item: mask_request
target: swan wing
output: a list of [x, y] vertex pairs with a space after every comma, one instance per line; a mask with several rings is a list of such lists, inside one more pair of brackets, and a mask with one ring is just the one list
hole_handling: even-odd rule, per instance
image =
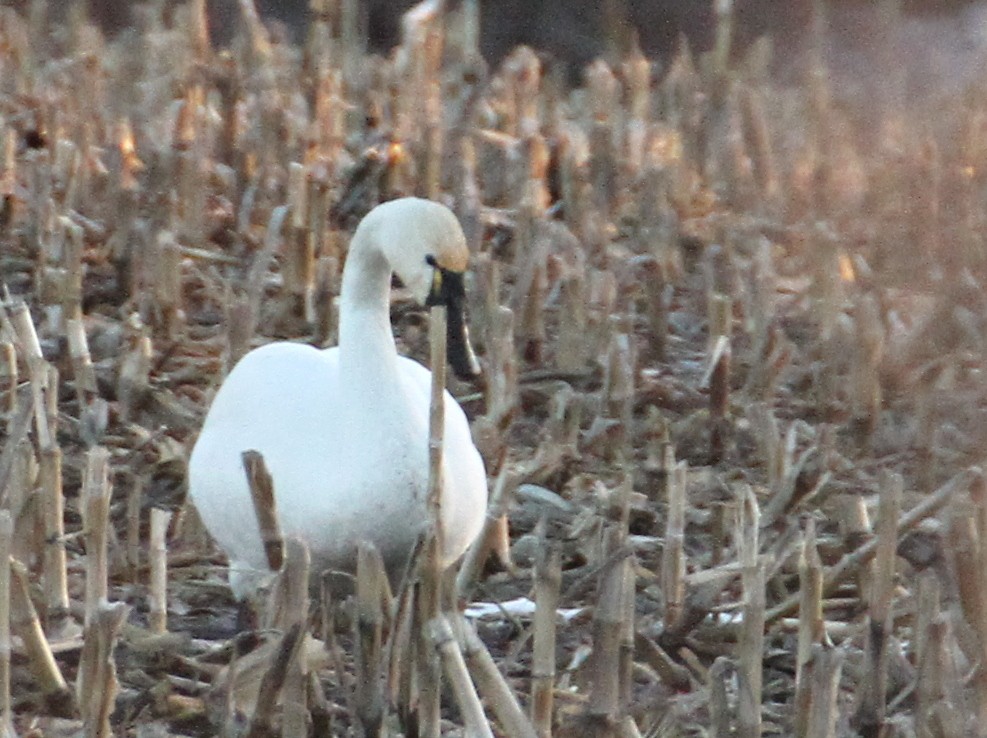
[[[487, 504], [488, 488], [484, 463], [474, 444], [468, 420], [458, 401], [446, 390], [444, 408], [443, 468], [444, 482], [443, 497], [441, 502], [445, 541], [444, 559], [449, 564], [461, 555], [480, 532], [485, 515], [476, 513], [478, 509], [485, 510]], [[423, 407], [427, 419], [431, 393], [431, 372], [419, 363], [406, 357], [399, 357], [399, 370], [408, 394], [418, 398], [416, 403]]]

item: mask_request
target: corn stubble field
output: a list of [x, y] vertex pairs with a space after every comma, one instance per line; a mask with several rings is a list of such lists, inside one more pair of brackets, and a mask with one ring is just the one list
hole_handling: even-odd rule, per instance
[[[304, 48], [272, 44], [245, 1], [245, 31], [226, 53], [210, 48], [201, 1], [182, 6], [169, 29], [151, 4], [140, 29], [108, 43], [76, 12], [65, 27], [49, 28], [41, 0], [24, 15], [0, 11], [2, 148], [0, 407], [0, 728], [5, 736], [352, 735], [657, 736], [978, 736], [987, 724], [987, 489], [979, 466], [984, 440], [986, 94], [980, 89], [906, 109], [891, 53], [879, 99], [841, 101], [822, 63], [809, 64], [800, 87], [773, 85], [761, 44], [740, 60], [727, 55], [728, 17], [714, 52], [657, 66], [630, 50], [611, 65], [595, 62], [575, 92], [524, 48], [488, 74], [477, 58], [469, 14], [412, 17], [405, 43], [388, 59], [366, 56], [354, 31], [353, 2], [326, 2]], [[404, 193], [435, 197], [455, 207], [474, 253], [470, 283], [472, 329], [487, 371], [481, 387], [455, 384], [491, 473], [492, 504], [485, 556], [474, 551], [443, 597], [450, 603], [509, 603], [424, 618], [404, 593], [388, 602], [371, 552], [364, 552], [355, 598], [305, 596], [304, 551], [287, 541], [281, 583], [258, 609], [262, 628], [240, 632], [222, 561], [184, 501], [184, 461], [218, 381], [248, 348], [279, 337], [333, 343], [333, 305], [349, 233], [375, 202]], [[427, 361], [427, 316], [398, 292], [392, 314], [401, 350]]]

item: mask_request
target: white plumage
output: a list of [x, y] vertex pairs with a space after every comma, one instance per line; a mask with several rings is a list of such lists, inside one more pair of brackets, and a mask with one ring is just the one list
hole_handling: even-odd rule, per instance
[[[271, 343], [247, 354], [226, 378], [212, 404], [189, 462], [189, 493], [205, 525], [230, 560], [230, 584], [238, 598], [251, 592], [268, 568], [242, 463], [241, 452], [252, 448], [262, 454], [273, 479], [277, 507], [284, 535], [301, 537], [310, 547], [314, 572], [327, 568], [352, 568], [357, 544], [363, 539], [375, 543], [392, 569], [402, 564], [427, 521], [428, 427], [431, 374], [424, 366], [397, 354], [389, 320], [390, 279], [393, 270], [423, 304], [443, 276], [464, 271], [469, 254], [457, 219], [446, 207], [426, 200], [407, 198], [380, 205], [364, 218], [353, 237], [344, 270], [339, 309], [339, 347], [323, 350], [288, 342]], [[441, 510], [444, 533], [443, 558], [447, 565], [459, 557], [479, 533], [485, 516], [487, 481], [482, 460], [471, 439], [469, 424], [459, 404], [446, 392]]]

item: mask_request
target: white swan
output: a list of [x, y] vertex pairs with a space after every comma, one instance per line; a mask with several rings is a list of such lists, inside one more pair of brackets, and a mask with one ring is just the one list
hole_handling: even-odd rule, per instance
[[[239, 599], [253, 591], [268, 568], [241, 459], [242, 452], [253, 448], [262, 454], [273, 479], [282, 532], [308, 542], [315, 572], [327, 568], [352, 568], [358, 541], [372, 541], [381, 551], [391, 571], [399, 569], [428, 520], [426, 501], [428, 454], [427, 445], [431, 374], [423, 365], [397, 354], [389, 319], [390, 279], [394, 271], [422, 304], [448, 304], [448, 357], [453, 370], [463, 377], [479, 372], [464, 326], [462, 274], [467, 265], [468, 251], [461, 227], [450, 209], [430, 201], [409, 197], [379, 205], [362, 220], [352, 238], [343, 274], [339, 312], [339, 346], [325, 350], [288, 342], [273, 343], [251, 351], [234, 367], [215, 397], [189, 460], [189, 493], [206, 527], [230, 559], [230, 586]], [[483, 462], [473, 443], [467, 418], [450, 394], [446, 392], [441, 510], [444, 536], [443, 561], [448, 565], [461, 555], [479, 533], [485, 515], [487, 483]]]

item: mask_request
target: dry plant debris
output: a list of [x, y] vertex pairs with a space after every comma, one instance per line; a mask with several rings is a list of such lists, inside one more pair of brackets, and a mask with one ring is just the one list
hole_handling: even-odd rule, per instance
[[[316, 0], [317, 18], [301, 48], [271, 41], [248, 0], [241, 0], [247, 31], [225, 50], [211, 48], [201, 0], [181, 4], [166, 28], [157, 2], [142, 8], [139, 27], [108, 44], [78, 11], [61, 27], [48, 23], [45, 0], [33, 0], [24, 14], [0, 8], [0, 433], [0, 693], [0, 733], [25, 736], [391, 735], [618, 736], [968, 736], [987, 725], [987, 485], [980, 467], [985, 429], [987, 96], [980, 86], [922, 108], [906, 108], [892, 68], [880, 101], [844, 100], [819, 61], [799, 86], [778, 87], [765, 72], [763, 48], [731, 64], [727, 14], [714, 53], [656, 64], [638, 53], [590, 65], [582, 88], [570, 90], [523, 47], [489, 74], [476, 52], [475, 5], [422, 4], [406, 20], [405, 42], [387, 58], [366, 55], [353, 23], [355, 0]], [[220, 560], [185, 503], [184, 459], [214, 389], [239, 355], [272, 338], [331, 343], [341, 267], [354, 223], [378, 201], [406, 193], [441, 198], [456, 208], [474, 253], [470, 308], [487, 375], [481, 387], [449, 383], [468, 410], [491, 475], [492, 503], [483, 539], [452, 584], [424, 575], [389, 583], [373, 550], [361, 551], [355, 598], [327, 582], [310, 602], [305, 548], [269, 534], [282, 568], [256, 630], [237, 617]], [[399, 294], [392, 311], [402, 351], [427, 360], [427, 319]], [[427, 574], [434, 543], [424, 543], [418, 571]]]

